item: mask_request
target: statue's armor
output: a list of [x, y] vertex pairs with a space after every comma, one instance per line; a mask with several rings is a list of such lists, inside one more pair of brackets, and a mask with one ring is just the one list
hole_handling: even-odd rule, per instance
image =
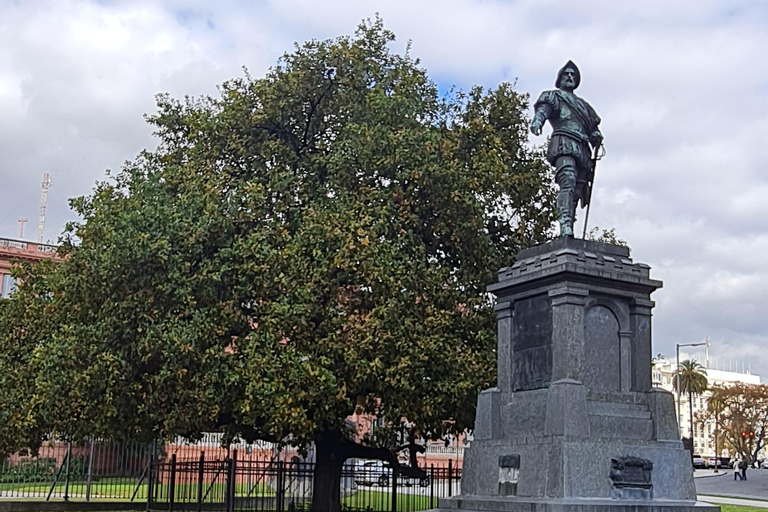
[[576, 205], [580, 202], [585, 207], [589, 201], [589, 189], [593, 174], [593, 163], [591, 159], [590, 143], [599, 144], [599, 140], [592, 139], [595, 135], [600, 136], [598, 129], [600, 119], [588, 103], [570, 92], [559, 90], [543, 92], [535, 104], [535, 113], [534, 120], [543, 126], [544, 120], [549, 120], [553, 130], [547, 153], [547, 159], [556, 169], [556, 181], [560, 188], [557, 200], [558, 217], [561, 227], [562, 234], [571, 235], [575, 218]]
[[[588, 127], [585, 126], [575, 118], [574, 114], [568, 106], [562, 104], [557, 100], [557, 96], [543, 93], [539, 101], [543, 99], [548, 102], [541, 104], [548, 106], [550, 111], [548, 118], [553, 129], [553, 135], [565, 135], [582, 142], [589, 143], [589, 136]], [[573, 95], [577, 100], [586, 104], [583, 100]], [[558, 107], [553, 108], [550, 102]], [[560, 93], [564, 95], [569, 93]]]

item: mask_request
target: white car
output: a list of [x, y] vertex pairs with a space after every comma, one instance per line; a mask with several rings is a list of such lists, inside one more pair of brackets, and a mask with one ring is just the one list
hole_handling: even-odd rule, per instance
[[693, 466], [696, 469], [704, 468], [708, 467], [706, 462], [702, 456], [697, 454], [694, 454], [692, 458]]
[[356, 463], [354, 467], [354, 481], [357, 485], [370, 486], [377, 485], [381, 487], [385, 487], [389, 485], [393, 469], [379, 460], [361, 460]]

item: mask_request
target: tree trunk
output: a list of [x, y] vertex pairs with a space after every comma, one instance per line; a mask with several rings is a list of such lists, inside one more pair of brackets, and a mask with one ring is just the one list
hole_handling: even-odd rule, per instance
[[316, 440], [316, 463], [314, 473], [312, 508], [313, 512], [340, 512], [340, 488], [342, 467], [346, 458], [342, 452], [343, 448], [341, 440]]
[[339, 432], [324, 432], [317, 435], [315, 439], [315, 446], [316, 462], [314, 476], [312, 507], [312, 512], [341, 512], [340, 491], [342, 470], [344, 462], [350, 458], [373, 459], [388, 462], [393, 469], [392, 474], [395, 475], [399, 472], [405, 474], [410, 474], [418, 478], [426, 477], [426, 473], [416, 468], [401, 468], [395, 455], [387, 449], [368, 447], [344, 439]]

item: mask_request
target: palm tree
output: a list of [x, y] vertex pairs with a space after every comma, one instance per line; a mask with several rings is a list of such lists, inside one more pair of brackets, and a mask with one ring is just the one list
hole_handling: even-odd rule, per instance
[[686, 393], [688, 396], [690, 416], [690, 432], [691, 440], [693, 443], [694, 435], [693, 404], [692, 399], [694, 394], [700, 394], [707, 390], [708, 386], [708, 382], [706, 370], [702, 365], [695, 360], [687, 360], [679, 363], [677, 371], [673, 377], [673, 385], [677, 389], [677, 378], [680, 382], [680, 388], [681, 393]]

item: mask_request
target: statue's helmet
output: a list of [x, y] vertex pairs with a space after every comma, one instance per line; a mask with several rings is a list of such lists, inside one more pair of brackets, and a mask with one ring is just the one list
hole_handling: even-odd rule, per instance
[[556, 81], [555, 86], [559, 88], [560, 86], [562, 76], [566, 69], [570, 68], [575, 71], [575, 84], [574, 89], [578, 88], [581, 78], [579, 69], [574, 62], [570, 60], [559, 70]]

